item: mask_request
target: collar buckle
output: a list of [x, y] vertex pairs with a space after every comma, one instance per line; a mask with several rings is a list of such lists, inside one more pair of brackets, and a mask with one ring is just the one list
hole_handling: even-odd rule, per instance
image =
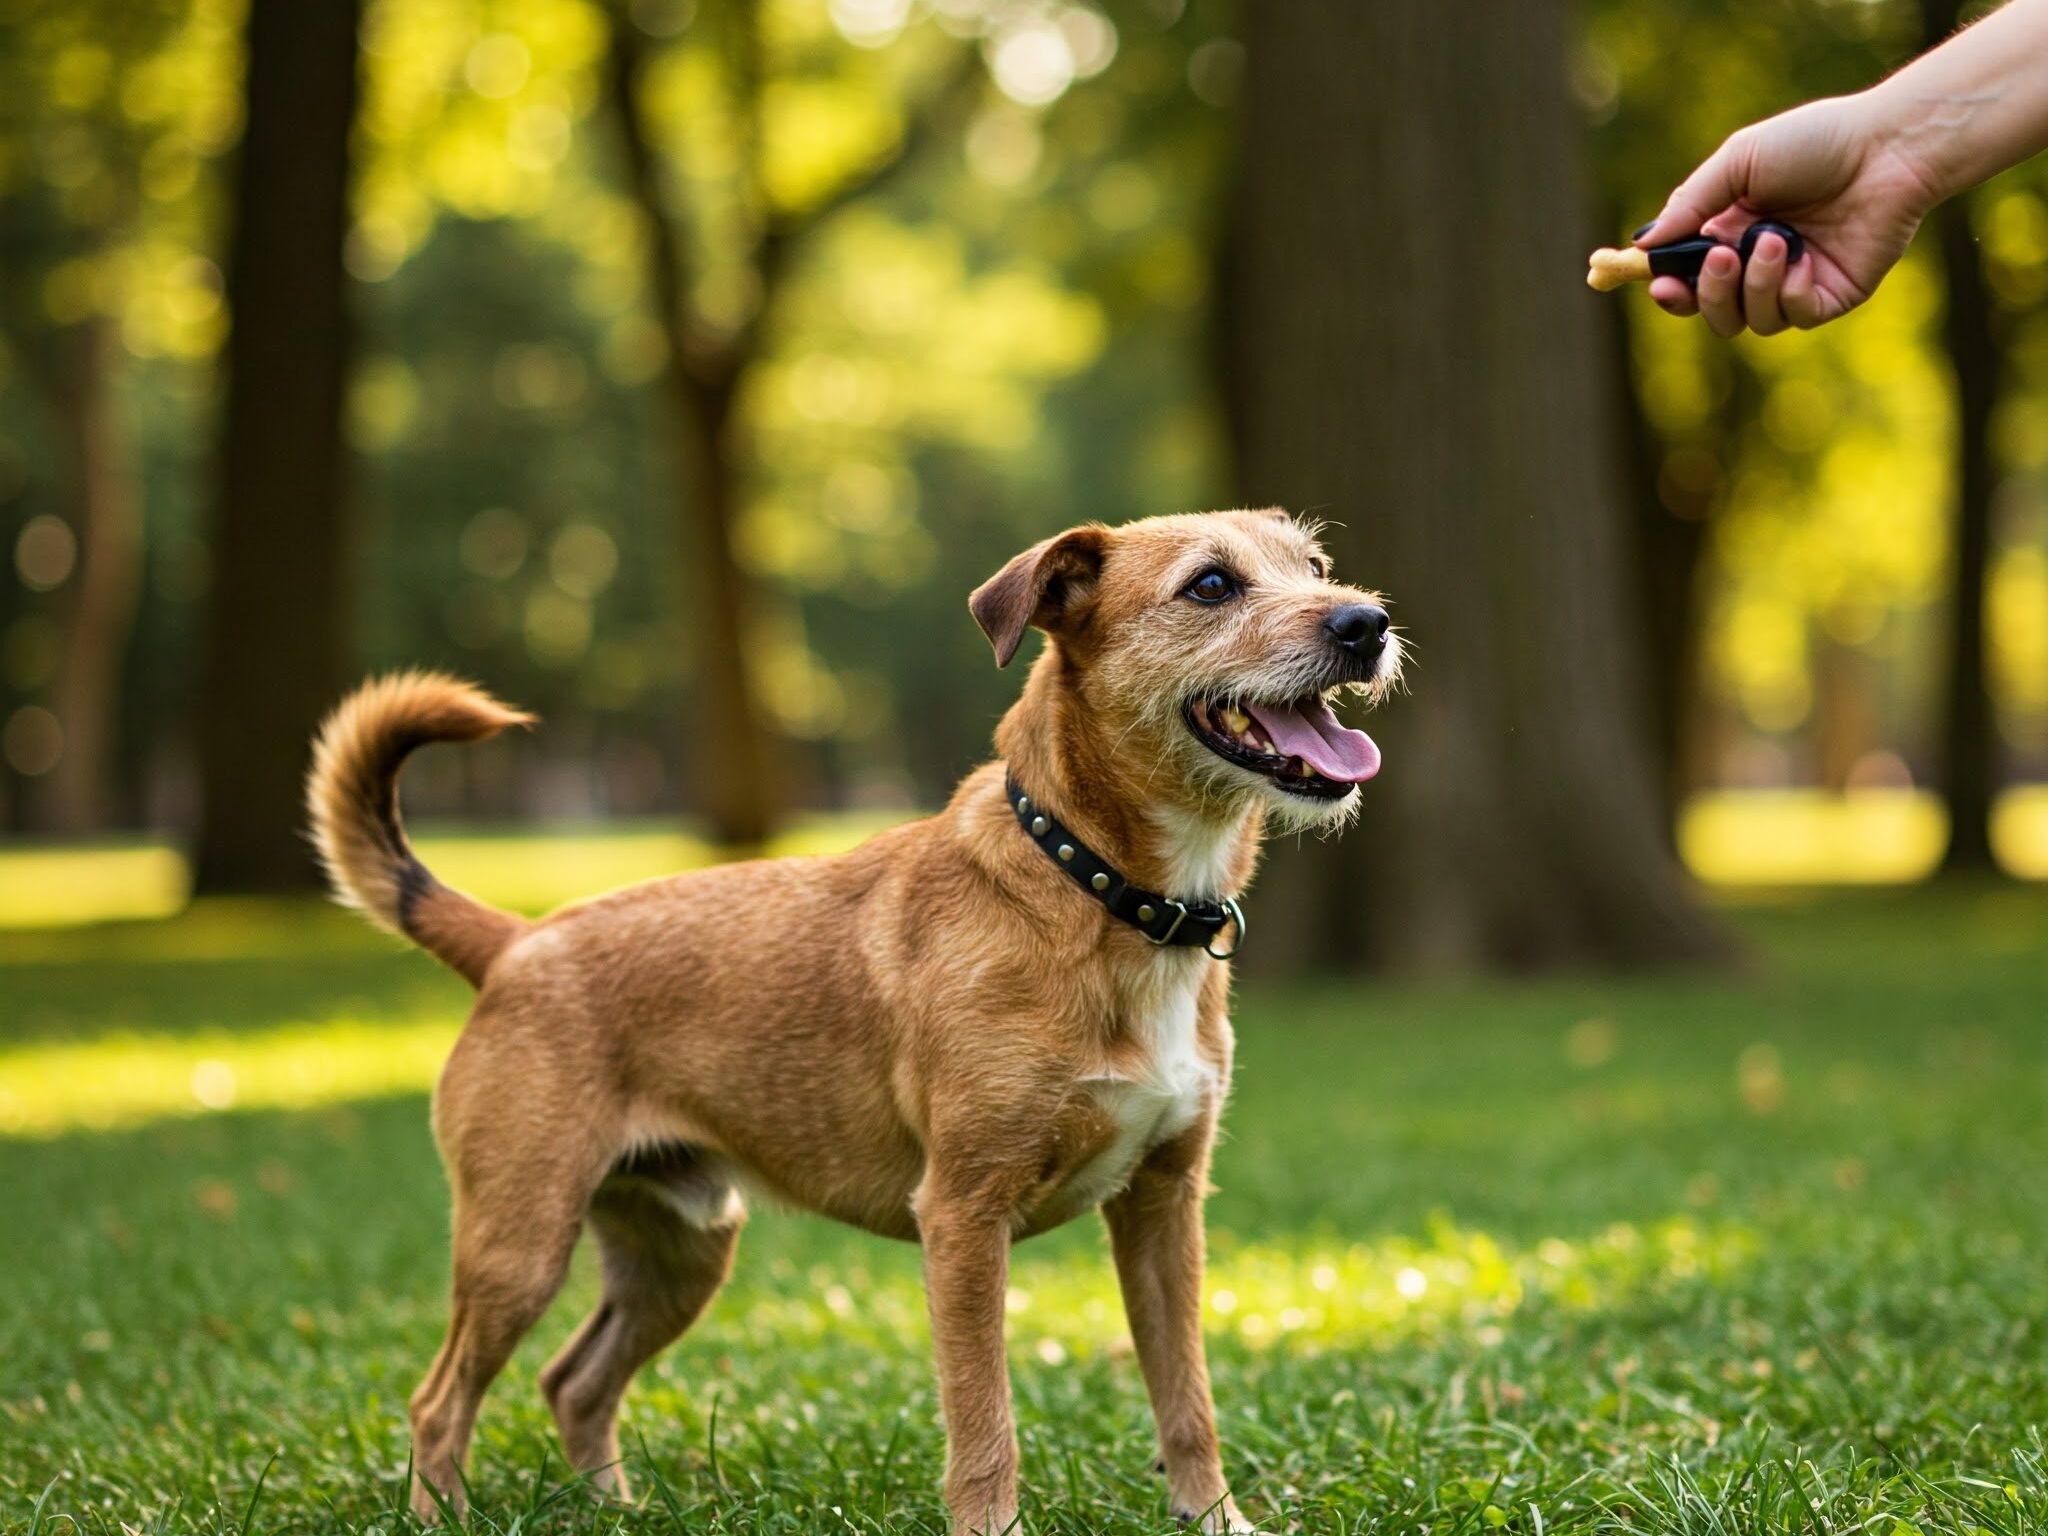
[[1144, 937], [1155, 946], [1164, 947], [1170, 944], [1188, 916], [1188, 908], [1185, 903], [1173, 898], [1162, 898], [1164, 904], [1175, 909], [1174, 920], [1163, 935], [1155, 938], [1146, 930], [1140, 930]]

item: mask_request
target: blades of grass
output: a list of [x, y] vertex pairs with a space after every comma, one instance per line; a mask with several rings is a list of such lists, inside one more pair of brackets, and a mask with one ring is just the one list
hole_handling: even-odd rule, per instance
[[1794, 1490], [1797, 1503], [1814, 1536], [1828, 1536], [1820, 1517], [1824, 1501], [1822, 1497], [1808, 1494], [1801, 1473], [1802, 1460], [1799, 1448], [1795, 1447], [1791, 1458], [1786, 1465]]
[[536, 1515], [543, 1506], [541, 1491], [545, 1485], [545, 1476], [551, 1453], [551, 1448], [543, 1443], [534, 1477], [533, 1490], [524, 1513], [528, 1516]]
[[676, 1531], [680, 1533], [689, 1529], [673, 1486], [655, 1463], [647, 1447], [644, 1434], [636, 1429], [635, 1436], [646, 1474], [652, 1481], [656, 1494]]
[[711, 1402], [707, 1430], [707, 1452], [713, 1485], [723, 1492], [727, 1491], [719, 1456], [717, 1430], [722, 1394], [714, 1389]]
[[408, 1441], [408, 1452], [404, 1470], [398, 1488], [395, 1499], [390, 1508], [389, 1515], [395, 1526], [409, 1518], [411, 1489], [414, 1478], [415, 1462], [415, 1449]]
[[237, 1530], [237, 1536], [248, 1536], [257, 1505], [270, 1472], [282, 1454], [282, 1448], [274, 1449], [261, 1470]]
[[40, 1536], [44, 1508], [59, 1479], [53, 1477], [38, 1497], [34, 1506], [27, 1536]]

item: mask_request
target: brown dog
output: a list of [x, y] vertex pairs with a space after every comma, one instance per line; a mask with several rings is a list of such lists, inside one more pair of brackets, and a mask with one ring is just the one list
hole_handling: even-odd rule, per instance
[[840, 857], [740, 863], [628, 888], [529, 923], [438, 884], [415, 860], [399, 826], [394, 779], [408, 751], [431, 740], [478, 740], [527, 719], [450, 678], [413, 674], [370, 683], [337, 709], [320, 736], [308, 793], [318, 846], [341, 897], [439, 957], [480, 988], [474, 1011], [440, 1079], [432, 1120], [454, 1194], [453, 1309], [445, 1344], [411, 1403], [418, 1514], [464, 1502], [459, 1473], [483, 1392], [559, 1288], [581, 1228], [590, 1227], [601, 1255], [603, 1299], [540, 1378], [574, 1466], [624, 1497], [614, 1419], [634, 1371], [689, 1327], [726, 1279], [750, 1191], [922, 1245], [948, 1455], [944, 1490], [956, 1530], [1000, 1532], [1015, 1520], [1017, 1455], [1006, 1369], [1003, 1306], [1010, 1244], [1102, 1207], [1176, 1513], [1213, 1530], [1250, 1531], [1230, 1496], [1220, 1460], [1200, 1322], [1206, 1168], [1232, 1061], [1226, 956], [1243, 937], [1233, 898], [1250, 879], [1263, 822], [1325, 830], [1346, 821], [1379, 758], [1368, 737], [1337, 724], [1325, 700], [1346, 687], [1376, 698], [1398, 677], [1400, 648], [1374, 595], [1334, 584], [1313, 535], [1280, 511], [1188, 515], [1074, 529], [1022, 553], [973, 595], [970, 609], [1006, 665], [1030, 624], [1052, 637], [996, 735], [1003, 761], [972, 772], [940, 815], [897, 828]]

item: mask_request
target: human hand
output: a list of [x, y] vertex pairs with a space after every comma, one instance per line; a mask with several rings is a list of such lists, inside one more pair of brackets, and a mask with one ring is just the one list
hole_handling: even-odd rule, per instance
[[1906, 249], [1919, 224], [1941, 196], [1929, 171], [1904, 150], [1867, 94], [1812, 102], [1736, 132], [1672, 193], [1659, 217], [1635, 240], [1638, 246], [1662, 245], [1701, 232], [1732, 243], [1752, 224], [1766, 217], [1795, 226], [1805, 238], [1806, 254], [1788, 268], [1785, 241], [1773, 234], [1760, 235], [1746, 269], [1733, 247], [1709, 252], [1694, 290], [1678, 277], [1658, 277], [1649, 287], [1652, 298], [1673, 315], [1701, 314], [1715, 334], [1730, 338], [1747, 328], [1765, 336], [1792, 327], [1810, 330], [1864, 303]]

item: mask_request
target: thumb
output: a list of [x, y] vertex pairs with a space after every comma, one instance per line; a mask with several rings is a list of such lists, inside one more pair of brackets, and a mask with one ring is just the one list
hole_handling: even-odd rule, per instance
[[1731, 137], [1673, 191], [1655, 221], [1634, 238], [1637, 247], [1663, 244], [1697, 234], [1706, 221], [1739, 201], [1747, 186], [1750, 157], [1741, 133]]

